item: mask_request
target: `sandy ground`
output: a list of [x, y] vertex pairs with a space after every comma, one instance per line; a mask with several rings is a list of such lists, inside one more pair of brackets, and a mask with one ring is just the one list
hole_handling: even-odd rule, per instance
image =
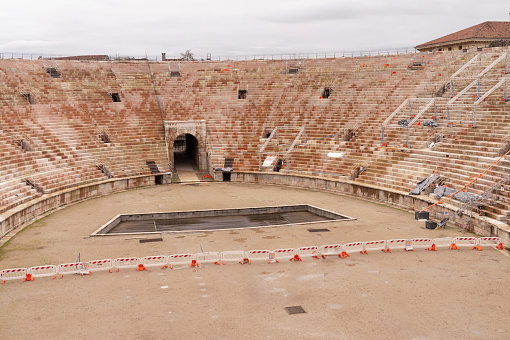
[[[109, 339], [356, 339], [376, 338], [433, 339], [457, 338], [470, 339], [504, 339], [510, 334], [510, 313], [504, 304], [510, 297], [510, 258], [507, 253], [487, 248], [480, 252], [466, 248], [457, 251], [443, 250], [432, 252], [427, 251], [357, 254], [345, 259], [329, 257], [325, 260], [308, 259], [298, 262], [211, 265], [195, 268], [162, 269], [154, 267], [142, 272], [126, 268], [117, 273], [99, 272], [89, 276], [67, 275], [63, 279], [39, 278], [32, 282], [8, 281], [0, 287], [0, 339], [40, 338], [45, 339], [86, 338]], [[80, 252], [82, 261], [134, 256], [165, 255], [209, 251], [271, 249], [397, 238], [427, 237], [431, 238], [462, 235], [456, 229], [428, 230], [408, 212], [335, 194], [283, 187], [211, 182], [198, 184], [176, 184], [126, 192], [82, 202], [51, 214], [26, 228], [0, 249], [0, 269], [73, 262]], [[331, 232], [311, 233], [306, 230], [311, 226], [276, 227], [223, 231], [154, 235], [163, 238], [162, 242], [140, 243], [138, 239], [125, 236], [87, 237], [116, 214], [129, 213], [248, 207], [303, 203], [309, 204], [357, 218], [356, 220], [314, 224], [313, 228], [329, 228]], [[306, 314], [288, 315], [284, 307], [302, 305]]]

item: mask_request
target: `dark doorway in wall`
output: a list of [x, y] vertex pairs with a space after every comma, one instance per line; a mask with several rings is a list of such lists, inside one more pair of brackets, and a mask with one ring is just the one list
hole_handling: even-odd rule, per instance
[[247, 90], [238, 90], [238, 99], [246, 99], [247, 97]]
[[56, 78], [61, 78], [61, 73], [54, 67], [49, 67], [44, 70], [51, 76], [49, 77]]
[[322, 94], [322, 98], [326, 99], [329, 98], [333, 91], [333, 89], [329, 87], [325, 87], [323, 90]]
[[158, 185], [162, 185], [163, 183], [163, 175], [156, 175], [155, 178], [155, 184]]
[[121, 99], [119, 93], [110, 93], [110, 95], [112, 99], [113, 102], [121, 102]]
[[288, 74], [298, 74], [299, 70], [297, 67], [290, 67], [288, 70]]
[[190, 134], [182, 134], [177, 137], [174, 142], [174, 163], [176, 171], [182, 170], [183, 171], [194, 171], [198, 170], [199, 166], [199, 144], [197, 138]]
[[224, 182], [230, 182], [231, 180], [231, 173], [229, 172], [224, 172], [222, 173], [223, 181]]

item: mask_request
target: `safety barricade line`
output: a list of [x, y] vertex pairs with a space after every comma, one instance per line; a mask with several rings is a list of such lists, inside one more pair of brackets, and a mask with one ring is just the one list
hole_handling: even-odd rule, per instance
[[391, 253], [391, 250], [403, 249], [406, 250], [406, 245], [408, 245], [409, 241], [408, 239], [390, 239], [392, 240], [387, 240], [387, 251]]
[[38, 266], [32, 267], [28, 269], [28, 273], [32, 278], [37, 277], [42, 277], [51, 276], [54, 280], [58, 272], [58, 267], [53, 265], [47, 265], [45, 266]]
[[321, 252], [320, 251], [320, 247], [316, 246], [310, 246], [306, 247], [301, 247], [296, 250], [296, 254], [298, 255], [300, 259], [308, 257], [317, 258], [315, 259], [320, 259]]
[[433, 251], [438, 250], [435, 248], [440, 248], [447, 247], [451, 249], [452, 245], [453, 238], [451, 237], [445, 237], [441, 238], [437, 238], [432, 240], [432, 244], [429, 250]]
[[220, 265], [221, 257], [221, 253], [219, 252], [204, 252], [200, 253], [194, 254], [198, 265], [206, 263], [212, 263], [218, 265]]
[[104, 259], [102, 260], [98, 260], [88, 261], [87, 263], [89, 268], [89, 272], [91, 273], [96, 271], [100, 271], [107, 270], [111, 273], [112, 273], [113, 265], [113, 260], [109, 259]]
[[333, 245], [324, 245], [320, 247], [320, 253], [323, 259], [324, 258], [327, 256], [337, 256], [342, 257], [342, 245], [340, 244], [337, 244]]
[[7, 269], [0, 271], [0, 277], [2, 281], [2, 284], [5, 284], [5, 281], [10, 280], [24, 279], [22, 280], [26, 281], [28, 270], [27, 268], [15, 268], [13, 269]]
[[293, 248], [288, 248], [284, 249], [276, 249], [271, 252], [275, 254], [274, 259], [277, 263], [280, 260], [288, 259], [289, 260], [301, 261], [300, 257], [299, 259], [299, 254], [296, 258], [296, 250]]
[[410, 240], [410, 242], [413, 248], [413, 250], [416, 249], [424, 249], [431, 250], [432, 244], [433, 244], [433, 240], [428, 238], [414, 238]]
[[75, 263], [71, 263], [61, 264], [57, 266], [58, 270], [58, 274], [60, 274], [60, 278], [63, 278], [63, 275], [72, 274], [81, 274], [82, 276], [86, 274], [90, 274], [89, 267], [87, 263], [79, 262], [73, 262]]
[[167, 264], [172, 270], [174, 265], [186, 265], [193, 266], [193, 260], [195, 265], [196, 265], [196, 261], [193, 254], [176, 254], [172, 255], [168, 255], [167, 258]]
[[[127, 258], [118, 258], [114, 260], [114, 268], [115, 266], [117, 273], [121, 269], [133, 268], [137, 268], [137, 271], [142, 270], [144, 269], [143, 264], [144, 263], [140, 263], [140, 259], [135, 257], [129, 257]], [[141, 264], [142, 266], [143, 267], [138, 266]]]
[[387, 249], [386, 240], [381, 240], [377, 241], [370, 241], [364, 242], [364, 246], [363, 250], [364, 254], [367, 254], [369, 250], [378, 250], [382, 251], [386, 253], [387, 251]]
[[451, 249], [455, 250], [459, 248], [460, 247], [470, 247], [475, 250], [478, 246], [478, 239], [474, 237], [457, 237], [452, 240], [452, 244]]
[[243, 263], [248, 262], [248, 258], [245, 252], [243, 251], [225, 251], [220, 253], [221, 255], [221, 260], [224, 266], [226, 262], [237, 262], [243, 264]]
[[[255, 261], [264, 260], [268, 261], [268, 263], [272, 261], [269, 261], [273, 259], [275, 258], [275, 254], [268, 250], [251, 250], [247, 252], [248, 258], [248, 263], [251, 263], [251, 261]], [[270, 257], [271, 252], [272, 254], [272, 259]]]
[[502, 250], [503, 248], [502, 242], [500, 238], [498, 237], [482, 237], [478, 239], [478, 246], [483, 247], [483, 246], [494, 247], [497, 249]]
[[68, 274], [90, 274], [95, 271], [108, 270], [124, 268], [137, 268], [137, 271], [146, 270], [146, 267], [157, 266], [173, 268], [174, 265], [184, 264], [193, 267], [199, 267], [201, 263], [213, 263], [217, 264], [229, 262], [250, 263], [254, 261], [264, 260], [270, 263], [285, 259], [301, 261], [303, 257], [312, 257], [316, 258], [330, 256], [348, 257], [354, 251], [358, 251], [364, 255], [373, 250], [380, 250], [389, 252], [396, 249], [403, 249], [410, 252], [415, 249], [423, 249], [434, 250], [445, 247], [452, 249], [459, 249], [459, 247], [470, 247], [481, 250], [483, 246], [495, 247], [497, 249], [503, 249], [502, 240], [498, 237], [444, 237], [432, 239], [426, 238], [399, 239], [359, 242], [340, 244], [294, 248], [290, 248], [271, 250], [230, 251], [218, 252], [206, 252], [194, 254], [177, 254], [165, 256], [149, 256], [141, 258], [132, 257], [126, 258], [118, 258], [114, 260], [107, 259], [84, 262], [67, 263], [56, 266], [52, 265], [38, 266], [27, 268], [21, 268], [7, 269], [0, 271], [0, 279], [4, 285], [7, 280], [23, 279], [23, 281], [33, 281], [35, 277], [55, 276], [59, 273], [61, 278]]
[[354, 243], [349, 243], [342, 245], [342, 257], [347, 257], [351, 256], [348, 254], [354, 252], [352, 251], [359, 252], [362, 254], [365, 254], [364, 247], [364, 242], [352, 242]]
[[150, 267], [161, 267], [161, 269], [169, 268], [168, 267], [167, 262], [167, 258], [168, 257], [159, 255], [157, 256], [150, 256], [144, 257], [140, 259], [141, 265], [142, 263], [143, 267], [138, 267], [143, 269], [140, 270], [144, 270], [143, 268]]

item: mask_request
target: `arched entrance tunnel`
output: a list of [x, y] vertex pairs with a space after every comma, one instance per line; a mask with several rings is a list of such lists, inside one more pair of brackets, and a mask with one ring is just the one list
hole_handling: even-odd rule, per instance
[[174, 141], [173, 147], [174, 155], [174, 161], [175, 171], [199, 171], [199, 144], [197, 138], [190, 134], [186, 133], [178, 136]]

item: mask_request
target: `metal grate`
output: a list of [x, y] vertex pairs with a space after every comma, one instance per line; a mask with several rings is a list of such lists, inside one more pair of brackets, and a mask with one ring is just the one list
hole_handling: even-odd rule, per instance
[[326, 228], [317, 228], [313, 229], [314, 228], [310, 229], [306, 229], [310, 232], [329, 232], [330, 230]]
[[295, 314], [306, 313], [306, 311], [300, 306], [291, 306], [289, 307], [285, 307], [285, 308], [289, 315], [290, 314]]
[[139, 240], [139, 243], [143, 243], [154, 242], [164, 241], [163, 240], [162, 238], [155, 238], [153, 239], [143, 239]]

